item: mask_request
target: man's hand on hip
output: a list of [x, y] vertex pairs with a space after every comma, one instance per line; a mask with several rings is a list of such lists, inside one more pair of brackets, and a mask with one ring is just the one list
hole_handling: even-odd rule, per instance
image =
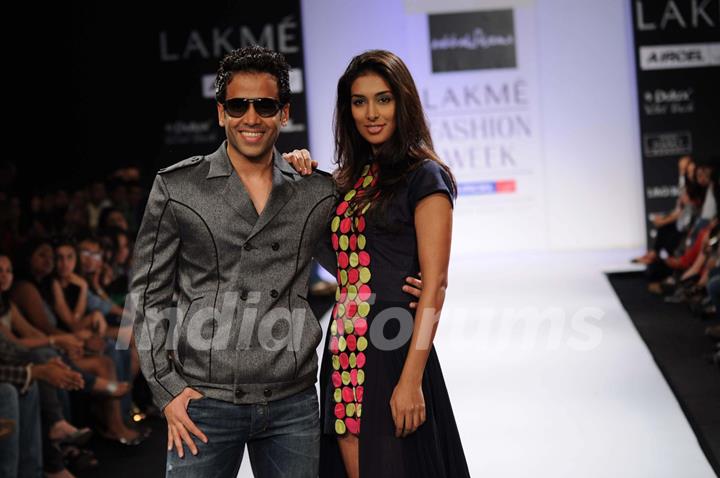
[[196, 390], [186, 387], [183, 391], [167, 404], [163, 411], [168, 423], [168, 441], [167, 448], [170, 452], [174, 446], [180, 458], [184, 458], [183, 442], [187, 445], [192, 454], [195, 456], [198, 452], [196, 445], [190, 435], [190, 432], [205, 443], [209, 441], [204, 433], [194, 424], [187, 414], [187, 410], [190, 400], [200, 399], [204, 396]]

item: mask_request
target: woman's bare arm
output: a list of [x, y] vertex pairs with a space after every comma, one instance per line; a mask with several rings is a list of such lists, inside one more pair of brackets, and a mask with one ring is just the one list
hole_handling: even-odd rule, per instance
[[59, 319], [65, 323], [71, 331], [75, 331], [83, 328], [80, 320], [81, 318], [76, 317], [68, 305], [64, 295], [64, 293], [60, 284], [57, 280], [53, 280], [51, 288], [54, 300], [54, 309]]
[[452, 206], [447, 196], [443, 193], [436, 193], [428, 196], [419, 202], [415, 210], [415, 224], [420, 266], [422, 273], [423, 287], [417, 306], [411, 343], [399, 381], [393, 393], [390, 403], [396, 427], [396, 436], [406, 436], [416, 430], [426, 419], [424, 398], [422, 392], [422, 379], [436, 331], [446, 291], [452, 232]]
[[36, 328], [48, 335], [63, 332], [53, 326], [47, 312], [43, 306], [44, 300], [36, 287], [32, 284], [28, 282], [21, 282], [15, 286], [11, 295], [12, 300], [24, 314], [28, 321]]
[[73, 272], [71, 282], [79, 287], [80, 291], [77, 302], [73, 310], [74, 317], [77, 318], [83, 317], [87, 312], [88, 290], [88, 284], [86, 280], [74, 273]]

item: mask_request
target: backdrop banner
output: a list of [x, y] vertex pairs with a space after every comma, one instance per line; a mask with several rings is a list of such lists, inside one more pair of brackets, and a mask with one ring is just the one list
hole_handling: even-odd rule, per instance
[[720, 30], [720, 0], [631, 0], [634, 30], [642, 157], [648, 242], [657, 234], [651, 221], [652, 215], [674, 209], [678, 196], [678, 159], [686, 155], [699, 159], [717, 156], [720, 152]]

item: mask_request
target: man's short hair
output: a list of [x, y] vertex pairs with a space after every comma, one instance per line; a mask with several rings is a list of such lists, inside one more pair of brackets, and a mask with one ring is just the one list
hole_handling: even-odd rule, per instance
[[276, 77], [279, 94], [279, 101], [284, 105], [289, 103], [291, 94], [289, 83], [289, 65], [282, 54], [257, 45], [253, 45], [234, 50], [229, 53], [221, 60], [215, 83], [215, 94], [217, 102], [225, 103], [227, 86], [235, 73], [239, 72], [268, 73]]

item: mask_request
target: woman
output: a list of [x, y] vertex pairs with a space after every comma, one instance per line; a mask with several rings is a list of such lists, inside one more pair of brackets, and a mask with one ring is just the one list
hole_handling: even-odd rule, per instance
[[[335, 117], [335, 138], [338, 169], [334, 175], [341, 198], [331, 223], [330, 241], [337, 258], [338, 290], [321, 371], [321, 409], [324, 435], [321, 447], [321, 477], [456, 477], [470, 476], [437, 356], [432, 343], [444, 299], [451, 242], [452, 210], [456, 189], [451, 172], [436, 156], [413, 79], [401, 59], [389, 52], [375, 50], [355, 57], [339, 81]], [[423, 289], [414, 315], [408, 306], [408, 297], [396, 292], [405, 279], [422, 271]], [[297, 153], [286, 157], [299, 172], [311, 169], [310, 159]]]
[[681, 244], [683, 239], [687, 234], [699, 212], [706, 194], [706, 187], [696, 181], [696, 164], [688, 155], [680, 159], [678, 163], [679, 177], [678, 184], [679, 196], [674, 210], [667, 214], [656, 214], [651, 219], [657, 232], [651, 249], [642, 256], [634, 259], [630, 262], [648, 265], [657, 261], [663, 250], [668, 255], [674, 255], [677, 249]]
[[104, 337], [107, 330], [107, 323], [104, 316], [98, 311], [88, 312], [88, 283], [75, 272], [77, 265], [77, 251], [75, 245], [72, 241], [65, 239], [56, 242], [54, 251], [56, 260], [55, 277], [51, 282], [52, 302], [55, 313], [60, 320], [58, 326], [71, 332], [86, 330], [97, 333], [100, 337]]

